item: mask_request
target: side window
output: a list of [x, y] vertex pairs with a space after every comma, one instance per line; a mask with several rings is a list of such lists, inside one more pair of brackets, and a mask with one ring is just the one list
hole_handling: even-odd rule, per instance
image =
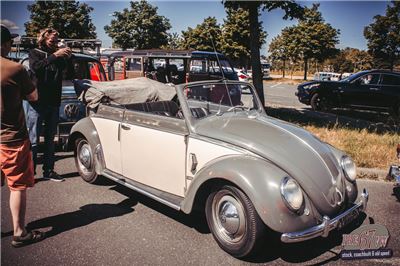
[[358, 79], [359, 84], [364, 85], [374, 85], [378, 84], [379, 80], [380, 74], [368, 74], [363, 76]]
[[215, 59], [210, 59], [210, 69], [209, 67], [210, 73], [221, 73], [220, 66], [219, 68], [218, 61]]
[[205, 59], [192, 59], [190, 63], [190, 71], [191, 73], [206, 74], [208, 73], [207, 60]]
[[92, 62], [88, 62], [88, 66], [90, 74], [90, 79], [96, 81], [105, 81], [105, 77], [103, 72], [102, 74], [102, 69], [100, 63], [93, 61]]
[[73, 64], [73, 73], [74, 79], [86, 79], [90, 78], [88, 66], [85, 61], [74, 61]]
[[395, 85], [399, 86], [400, 84], [400, 76], [390, 75], [383, 75], [383, 79], [382, 84], [385, 85]]
[[142, 69], [142, 65], [141, 58], [127, 58], [126, 66], [126, 70], [129, 71], [141, 71]]

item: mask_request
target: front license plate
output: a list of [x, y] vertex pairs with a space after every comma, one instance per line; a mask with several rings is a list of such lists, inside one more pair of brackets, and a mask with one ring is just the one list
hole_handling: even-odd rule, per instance
[[359, 210], [357, 209], [355, 209], [347, 215], [339, 220], [337, 229], [341, 229], [350, 223], [354, 220], [359, 216]]

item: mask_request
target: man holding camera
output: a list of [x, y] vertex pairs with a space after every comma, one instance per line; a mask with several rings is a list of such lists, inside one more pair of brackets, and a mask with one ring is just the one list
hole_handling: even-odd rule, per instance
[[44, 148], [43, 169], [43, 178], [55, 181], [63, 181], [65, 180], [54, 171], [55, 156], [55, 149], [54, 138], [57, 128], [59, 117], [59, 108], [61, 101], [63, 70], [65, 69], [67, 61], [71, 55], [71, 49], [67, 47], [63, 48], [58, 48], [58, 32], [50, 27], [41, 31], [38, 38], [38, 48], [31, 50], [29, 56], [29, 63], [31, 72], [33, 75], [33, 80], [38, 90], [38, 101], [30, 104], [28, 107], [28, 125], [30, 138], [32, 145], [32, 151], [35, 168], [37, 163], [37, 146], [39, 142], [40, 133], [42, 132], [42, 124], [43, 126], [45, 144]]

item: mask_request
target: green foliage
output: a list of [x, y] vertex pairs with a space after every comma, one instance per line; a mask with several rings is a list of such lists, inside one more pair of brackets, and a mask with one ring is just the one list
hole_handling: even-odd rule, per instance
[[262, 80], [261, 67], [259, 45], [260, 33], [259, 22], [258, 18], [260, 9], [264, 11], [270, 11], [278, 8], [284, 10], [284, 19], [293, 18], [297, 18], [302, 16], [303, 11], [302, 7], [293, 1], [227, 1], [225, 0], [223, 1], [225, 8], [231, 8], [235, 9], [242, 8], [249, 12], [249, 23], [248, 28], [250, 32], [250, 40], [251, 62], [252, 71], [253, 83], [262, 102], [264, 102], [264, 93]]
[[363, 70], [371, 69], [372, 65], [372, 59], [370, 55], [365, 51], [353, 48], [347, 47], [339, 52], [335, 58], [327, 60], [326, 64], [332, 65], [334, 71], [341, 73], [347, 72], [354, 73]]
[[[235, 64], [241, 67], [249, 67], [250, 63], [250, 44], [249, 14], [248, 10], [242, 8], [234, 9], [230, 8], [226, 8], [227, 17], [224, 21], [222, 32], [222, 39], [221, 41], [222, 45], [221, 49], [223, 53], [229, 57]], [[263, 31], [261, 23], [259, 23], [258, 30], [259, 28], [260, 35], [258, 45], [259, 50], [264, 43], [267, 35], [265, 31]]]
[[50, 27], [56, 29], [60, 34], [60, 38], [72, 38], [77, 39], [92, 38], [96, 38], [95, 27], [90, 17], [90, 13], [94, 9], [85, 3], [82, 4], [74, 1], [37, 1], [27, 7], [30, 12], [30, 21], [25, 24], [26, 35], [30, 37], [36, 37], [43, 28]]
[[372, 23], [364, 29], [364, 35], [368, 42], [368, 46], [369, 52], [373, 55], [375, 62], [375, 66], [381, 68], [388, 68], [393, 69], [395, 63], [400, 60], [400, 2], [393, 0], [392, 5], [388, 5], [386, 11], [386, 15], [382, 16], [378, 15], [374, 17], [374, 22]]
[[213, 44], [214, 44], [216, 50], [221, 52], [221, 37], [222, 33], [221, 26], [217, 22], [216, 17], [207, 17], [202, 23], [198, 25], [194, 28], [188, 27], [187, 31], [182, 31], [182, 35], [183, 39], [180, 46], [184, 49], [190, 49], [208, 51], [214, 51]]
[[144, 0], [138, 2], [130, 1], [130, 9], [126, 8], [121, 12], [114, 12], [113, 15], [115, 19], [112, 20], [110, 25], [105, 26], [104, 28], [106, 32], [113, 40], [114, 45], [125, 49], [129, 48], [144, 49], [159, 48], [164, 45], [168, 45], [168, 36], [167, 31], [172, 28], [168, 19], [157, 14], [157, 8], [148, 3]]
[[176, 50], [181, 48], [182, 38], [178, 33], [168, 33], [167, 38], [167, 44], [162, 46], [161, 48], [163, 49], [167, 49]]
[[305, 74], [304, 76], [306, 80], [308, 65], [308, 60], [315, 59], [321, 62], [326, 59], [335, 55], [339, 51], [334, 47], [339, 41], [338, 36], [341, 32], [334, 28], [329, 24], [324, 21], [321, 14], [318, 10], [320, 4], [313, 4], [312, 8], [305, 8], [303, 17], [300, 19], [298, 24], [284, 29], [281, 34], [282, 41], [281, 41], [280, 46], [275, 44], [270, 50], [273, 54], [279, 53], [279, 49], [287, 52], [289, 57], [295, 59], [300, 59], [304, 60], [305, 66], [304, 68]]

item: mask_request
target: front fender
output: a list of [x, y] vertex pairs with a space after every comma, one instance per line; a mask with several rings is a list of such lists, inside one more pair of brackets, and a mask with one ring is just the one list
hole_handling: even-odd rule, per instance
[[296, 214], [290, 211], [283, 202], [280, 191], [281, 180], [288, 175], [281, 169], [266, 160], [248, 155], [231, 155], [221, 157], [209, 163], [196, 174], [181, 205], [181, 210], [186, 213], [191, 213], [196, 196], [204, 183], [222, 179], [234, 184], [246, 194], [250, 199], [263, 222], [272, 229], [278, 232], [289, 232], [303, 229], [315, 225], [318, 221], [313, 217], [318, 215], [305, 194], [305, 207], [311, 211], [307, 214]]
[[67, 149], [70, 151], [74, 149], [75, 142], [78, 138], [83, 136], [88, 141], [91, 146], [92, 150], [95, 154], [95, 160], [96, 170], [97, 174], [101, 174], [105, 166], [105, 162], [101, 144], [99, 136], [96, 128], [90, 117], [85, 117], [77, 122], [72, 128], [67, 142]]

